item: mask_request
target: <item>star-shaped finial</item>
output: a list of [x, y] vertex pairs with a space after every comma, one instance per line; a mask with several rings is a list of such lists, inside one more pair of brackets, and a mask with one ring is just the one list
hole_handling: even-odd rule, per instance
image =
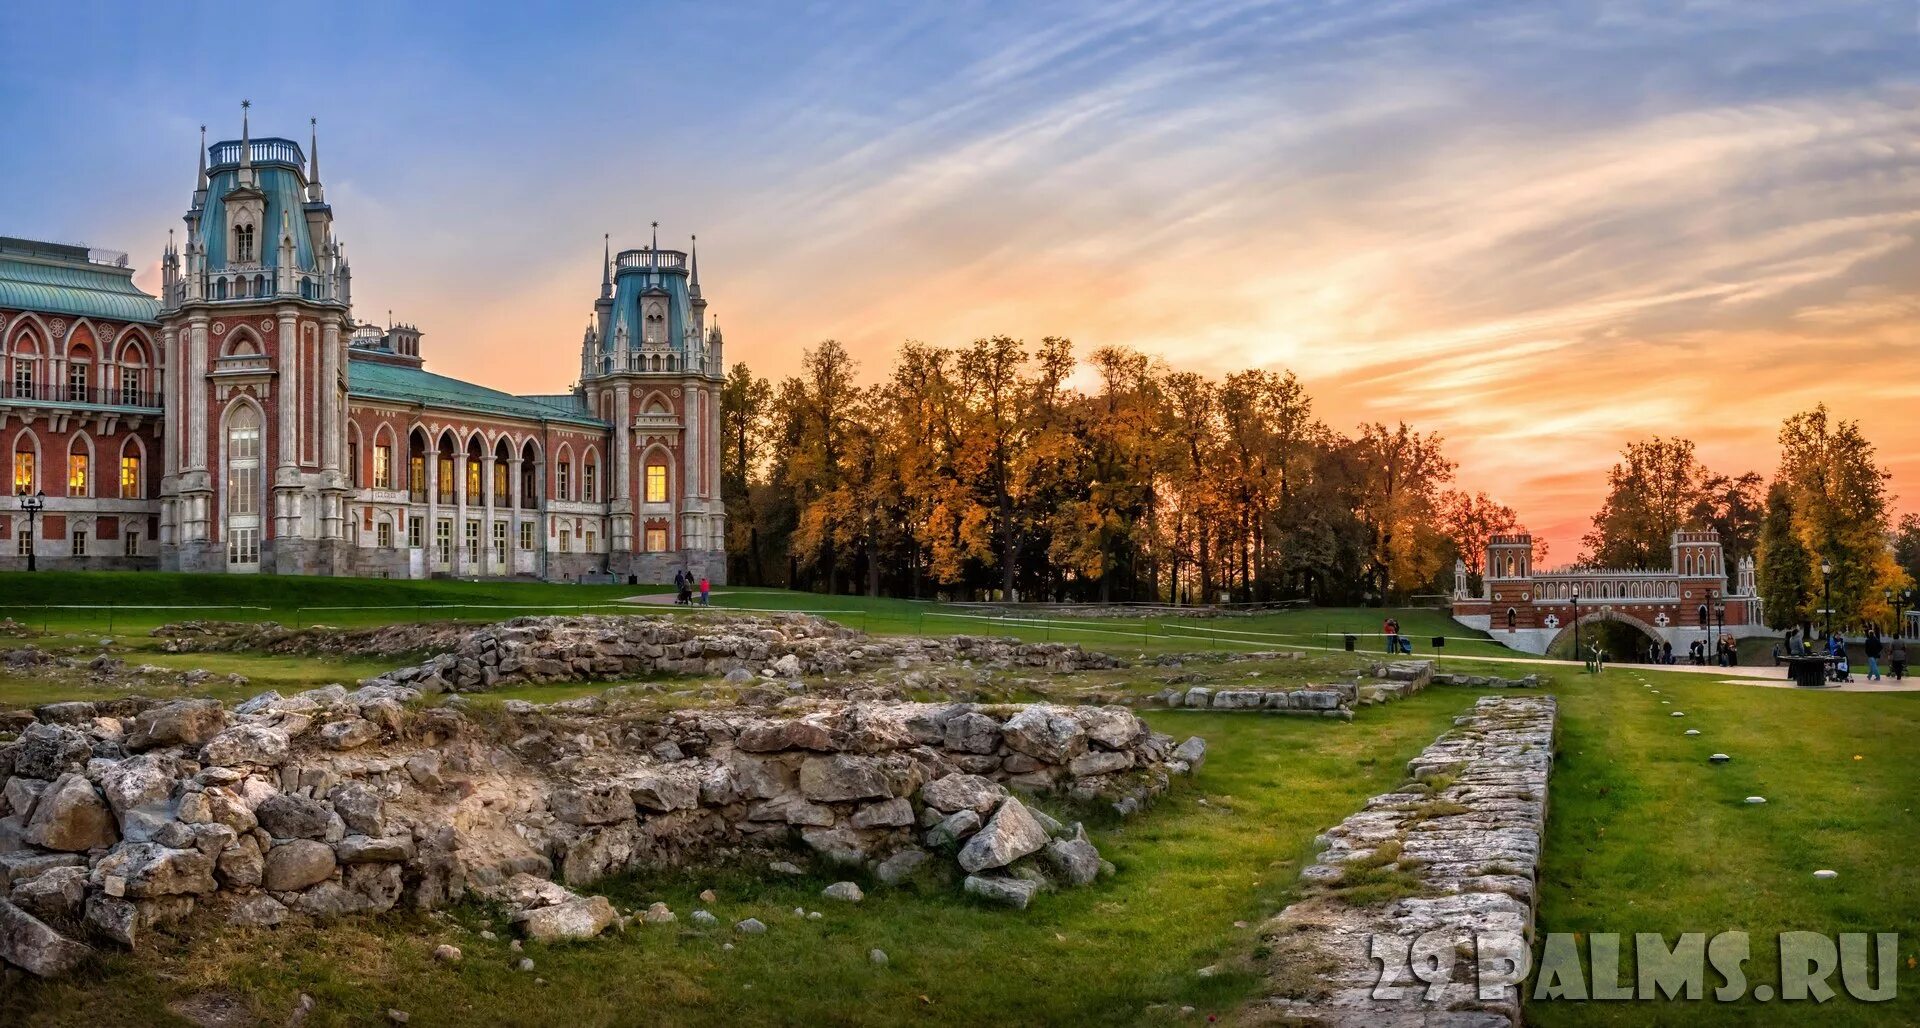
[[250, 108], [251, 104], [250, 99], [243, 99], [242, 105], [243, 109]]

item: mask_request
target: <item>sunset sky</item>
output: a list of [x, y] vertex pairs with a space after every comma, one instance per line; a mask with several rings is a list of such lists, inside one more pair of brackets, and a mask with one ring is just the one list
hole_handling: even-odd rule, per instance
[[1783, 417], [1823, 400], [1877, 441], [1905, 510], [1920, 507], [1920, 8], [1911, 0], [1880, 2], [1231, 2], [1108, 0], [1104, 3], [424, 5], [23, 4], [0, 10], [0, 233], [128, 250], [151, 291], [162, 246], [190, 199], [200, 123], [217, 139], [238, 135], [240, 98], [252, 98], [255, 134], [306, 138], [308, 116], [319, 117], [323, 180], [354, 266], [357, 315], [419, 323], [431, 369], [520, 392], [567, 387], [598, 280], [601, 235], [642, 246], [655, 219], [665, 246], [699, 233], [703, 283], [734, 359], [777, 379], [817, 340], [839, 338], [879, 377], [902, 339], [951, 344], [994, 333], [1127, 345], [1212, 374], [1252, 366], [1295, 370], [1334, 427], [1401, 419], [1444, 433], [1465, 485], [1500, 497], [1570, 560], [1620, 445], [1654, 433], [1690, 435], [1714, 469], [1773, 471], [1775, 432]]

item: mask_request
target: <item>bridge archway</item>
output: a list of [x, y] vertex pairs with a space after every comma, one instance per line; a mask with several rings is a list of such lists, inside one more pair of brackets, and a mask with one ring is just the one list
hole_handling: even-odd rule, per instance
[[[1656, 642], [1666, 643], [1673, 641], [1667, 628], [1657, 626], [1633, 615], [1606, 606], [1580, 615], [1577, 623], [1582, 629], [1608, 623], [1623, 625]], [[1570, 646], [1574, 633], [1574, 624], [1570, 623], [1560, 627], [1547, 646], [1546, 652], [1551, 654], [1565, 646]], [[1624, 661], [1637, 661], [1645, 659], [1641, 653], [1617, 653], [1609, 655], [1611, 660]]]

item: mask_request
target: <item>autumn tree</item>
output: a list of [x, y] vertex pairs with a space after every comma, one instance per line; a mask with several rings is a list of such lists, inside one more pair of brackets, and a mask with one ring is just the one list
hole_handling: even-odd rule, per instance
[[1471, 493], [1451, 489], [1443, 495], [1439, 507], [1440, 526], [1461, 561], [1465, 564], [1470, 579], [1477, 580], [1484, 574], [1486, 547], [1492, 536], [1519, 531], [1518, 517], [1513, 509], [1491, 498], [1485, 492]]
[[1830, 586], [1833, 624], [1837, 627], [1865, 621], [1887, 622], [1891, 615], [1883, 593], [1905, 582], [1889, 548], [1889, 472], [1879, 465], [1875, 448], [1860, 431], [1857, 422], [1833, 419], [1824, 404], [1786, 419], [1779, 433], [1781, 453], [1777, 479], [1790, 496], [1794, 533], [1815, 564], [1824, 561], [1831, 565]]
[[1756, 589], [1761, 598], [1763, 616], [1770, 627], [1781, 630], [1810, 624], [1818, 596], [1818, 578], [1814, 568], [1815, 562], [1801, 541], [1796, 527], [1792, 489], [1784, 481], [1774, 482], [1767, 495], [1758, 542]]
[[1442, 535], [1437, 517], [1442, 490], [1452, 479], [1456, 466], [1444, 456], [1439, 433], [1421, 434], [1403, 422], [1391, 429], [1379, 423], [1364, 425], [1350, 446], [1358, 474], [1355, 512], [1368, 531], [1367, 577], [1383, 605], [1391, 595], [1402, 595], [1434, 584], [1442, 563]]
[[842, 461], [860, 397], [854, 382], [856, 364], [838, 341], [830, 340], [803, 352], [801, 375], [784, 383], [777, 400], [789, 448], [783, 473], [801, 513], [792, 537], [790, 556], [799, 569], [825, 578], [828, 593], [838, 593], [841, 569], [836, 543], [846, 539], [849, 529], [842, 522], [857, 515], [843, 490], [847, 470]]
[[721, 391], [721, 476], [722, 498], [729, 516], [727, 524], [730, 581], [747, 584], [766, 584], [760, 518], [766, 497], [755, 496], [755, 482], [762, 482], [774, 450], [770, 438], [773, 390], [765, 378], [756, 378], [745, 363], [734, 364]]

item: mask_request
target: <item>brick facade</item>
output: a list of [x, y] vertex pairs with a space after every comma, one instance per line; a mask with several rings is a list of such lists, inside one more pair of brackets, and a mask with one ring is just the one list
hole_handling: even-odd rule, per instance
[[[677, 569], [724, 582], [724, 512], [719, 499], [719, 395], [723, 380], [722, 337], [706, 324], [695, 256], [653, 245], [604, 257], [600, 298], [581, 349], [581, 379], [569, 394], [523, 397], [427, 373], [416, 328], [360, 326], [351, 316], [352, 269], [334, 238], [317, 166], [289, 139], [255, 139], [243, 137], [205, 148], [183, 248], [167, 247], [159, 302], [130, 288], [124, 258], [113, 268], [86, 252], [37, 244], [20, 261], [114, 279], [135, 316], [116, 319], [0, 305], [0, 442], [8, 447], [10, 483], [46, 495], [32, 543], [38, 566], [392, 577], [621, 578], [667, 583]], [[0, 501], [0, 569], [23, 568], [27, 518], [19, 496]]]

